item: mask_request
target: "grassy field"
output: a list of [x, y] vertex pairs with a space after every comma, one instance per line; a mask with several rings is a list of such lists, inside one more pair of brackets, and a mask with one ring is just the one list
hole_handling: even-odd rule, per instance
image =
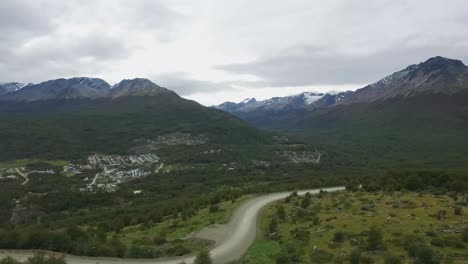
[[28, 165], [29, 164], [42, 163], [49, 164], [47, 165], [58, 167], [62, 167], [69, 164], [69, 162], [62, 160], [51, 160], [31, 159], [20, 159], [16, 160], [0, 162], [0, 168], [11, 168], [24, 167]]
[[126, 246], [130, 248], [132, 244], [135, 244], [148, 247], [158, 251], [165, 252], [164, 249], [169, 244], [179, 249], [179, 252], [168, 251], [168, 255], [183, 255], [182, 253], [196, 252], [206, 248], [213, 244], [213, 241], [208, 241], [195, 238], [194, 234], [200, 231], [204, 228], [214, 224], [222, 224], [227, 223], [235, 210], [243, 202], [252, 196], [246, 195], [233, 201], [227, 201], [217, 204], [218, 208], [214, 210], [207, 207], [196, 211], [189, 217], [183, 217], [179, 215], [170, 216], [160, 223], [149, 226], [146, 226], [141, 224], [124, 228], [118, 235], [121, 240]]
[[[318, 196], [312, 196], [309, 204], [301, 197], [292, 197], [286, 201], [279, 202], [266, 209], [260, 222], [261, 232], [246, 256], [247, 263], [385, 263], [429, 263], [468, 263], [468, 244], [466, 231], [462, 234], [468, 223], [468, 218], [466, 210], [467, 196], [453, 195], [435, 195], [427, 193], [367, 193], [361, 192], [353, 193], [348, 192]], [[411, 248], [415, 245], [424, 245], [432, 249], [434, 262], [427, 260], [418, 260]], [[377, 230], [383, 237], [379, 244], [372, 249], [369, 240], [371, 230]], [[455, 207], [464, 207], [465, 215], [455, 215]], [[400, 262], [390, 262], [390, 254]], [[277, 222], [276, 228], [273, 222]]]

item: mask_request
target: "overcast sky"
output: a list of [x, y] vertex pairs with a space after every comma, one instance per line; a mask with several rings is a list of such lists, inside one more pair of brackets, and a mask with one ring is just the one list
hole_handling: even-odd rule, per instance
[[354, 90], [394, 72], [437, 55], [468, 61], [468, 0], [378, 0], [356, 1], [332, 0], [322, 1], [300, 0], [281, 1], [263, 0], [76, 0], [0, 0], [0, 81], [39, 82], [56, 78], [78, 76], [100, 77], [113, 84], [125, 78], [145, 77], [182, 95], [206, 105], [216, 104], [226, 101], [239, 101], [247, 97], [261, 99], [307, 91]]

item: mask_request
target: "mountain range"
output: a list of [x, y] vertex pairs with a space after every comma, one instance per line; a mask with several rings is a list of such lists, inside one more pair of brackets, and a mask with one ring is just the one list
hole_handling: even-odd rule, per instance
[[9, 140], [0, 140], [0, 161], [29, 157], [59, 158], [66, 159], [82, 157], [94, 152], [113, 153], [122, 153], [127, 151], [135, 139], [142, 138], [150, 139], [168, 133], [179, 132], [208, 135], [214, 143], [238, 145], [270, 142], [271, 134], [256, 128], [267, 128], [291, 134], [319, 148], [343, 155], [351, 155], [363, 162], [390, 160], [394, 162], [415, 162], [440, 166], [459, 165], [468, 154], [468, 103], [468, 68], [461, 61], [440, 57], [433, 57], [424, 62], [409, 66], [361, 89], [333, 94], [307, 92], [292, 96], [276, 97], [261, 101], [250, 98], [238, 103], [227, 102], [215, 107], [205, 107], [195, 102], [182, 98], [172, 91], [145, 79], [124, 80], [113, 86], [101, 79], [84, 77], [52, 80], [36, 84], [7, 83], [1, 85], [0, 106], [0, 138]]
[[167, 93], [174, 93], [166, 88], [161, 87], [146, 79], [138, 78], [130, 80], [123, 80], [113, 86], [109, 85], [106, 81], [98, 78], [76, 77], [75, 78], [50, 80], [42, 83], [25, 85], [20, 83], [7, 83], [3, 85], [3, 93], [0, 93], [0, 101], [32, 102], [36, 101], [57, 100], [86, 99], [113, 98], [113, 99], [124, 96], [154, 96]]
[[282, 97], [277, 97], [262, 101], [256, 101], [255, 98], [247, 99], [239, 103], [226, 102], [214, 107], [231, 113], [259, 127], [284, 127], [285, 121], [291, 127], [291, 118], [296, 120], [320, 109], [356, 104], [369, 104], [391, 100], [403, 100], [415, 96], [420, 96], [433, 94], [444, 95], [452, 95], [462, 92], [468, 91], [468, 68], [459, 60], [450, 59], [438, 56], [417, 64], [411, 65], [376, 82], [356, 90], [330, 94], [304, 92], [298, 95]]
[[122, 81], [112, 86], [102, 79], [80, 77], [76, 78], [51, 80], [37, 84], [25, 85], [16, 85], [17, 89], [12, 88], [6, 93], [0, 96], [0, 139], [9, 139], [0, 141], [0, 160], [12, 160], [31, 157], [50, 159], [68, 159], [82, 158], [94, 152], [111, 153], [127, 153], [136, 139], [154, 139], [161, 135], [177, 132], [207, 136], [212, 143], [227, 144], [260, 144], [269, 139], [267, 135], [238, 118], [224, 112], [203, 106], [193, 101], [182, 98], [172, 91], [157, 85], [149, 80], [140, 78]]

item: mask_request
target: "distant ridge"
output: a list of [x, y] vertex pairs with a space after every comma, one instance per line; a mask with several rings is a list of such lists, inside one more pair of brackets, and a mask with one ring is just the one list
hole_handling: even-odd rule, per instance
[[214, 107], [231, 113], [259, 127], [288, 127], [293, 120], [298, 120], [316, 110], [356, 104], [368, 104], [390, 100], [401, 100], [424, 95], [452, 95], [468, 90], [468, 68], [459, 60], [436, 56], [418, 64], [411, 65], [380, 80], [355, 91], [347, 91], [334, 94], [302, 93], [298, 95], [286, 97], [276, 97], [262, 101], [244, 101], [237, 103], [227, 102]]
[[175, 93], [165, 88], [159, 86], [147, 79], [139, 78], [128, 80], [124, 80], [112, 86], [102, 79], [85, 77], [75, 77], [68, 79], [59, 79], [51, 80], [36, 84], [25, 85], [20, 83], [9, 83], [0, 85], [0, 101], [32, 102], [36, 101], [59, 100], [84, 99], [116, 98], [126, 96], [156, 96], [162, 94]]

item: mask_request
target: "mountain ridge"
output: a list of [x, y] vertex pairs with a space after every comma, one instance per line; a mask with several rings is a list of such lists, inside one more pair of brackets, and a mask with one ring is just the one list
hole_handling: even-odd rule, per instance
[[[8, 84], [16, 84], [21, 88], [7, 90], [4, 86], [0, 86], [0, 101], [31, 102], [37, 101], [60, 100], [85, 99], [98, 99], [105, 98], [114, 99], [125, 96], [157, 96], [163, 94], [176, 93], [168, 89], [161, 87], [149, 80], [143, 78], [125, 79], [112, 86], [101, 78], [81, 77], [73, 77], [68, 79], [62, 78], [45, 81], [38, 84], [32, 84], [26, 85], [19, 83], [5, 83]], [[12, 87], [13, 85], [7, 86]]]
[[462, 61], [436, 56], [418, 64], [410, 65], [403, 69], [387, 76], [374, 83], [368, 85], [354, 91], [348, 91], [337, 93], [326, 93], [309, 103], [293, 103], [299, 100], [298, 95], [290, 97], [280, 97], [283, 98], [289, 98], [289, 104], [270, 107], [267, 102], [275, 101], [276, 97], [259, 102], [251, 103], [242, 102], [237, 104], [231, 102], [227, 102], [215, 107], [235, 115], [259, 127], [285, 126], [283, 123], [298, 119], [303, 115], [320, 109], [324, 109], [355, 104], [368, 104], [390, 100], [403, 100], [415, 96], [421, 96], [425, 94], [430, 94], [451, 95], [468, 90], [468, 67], [464, 65]]

